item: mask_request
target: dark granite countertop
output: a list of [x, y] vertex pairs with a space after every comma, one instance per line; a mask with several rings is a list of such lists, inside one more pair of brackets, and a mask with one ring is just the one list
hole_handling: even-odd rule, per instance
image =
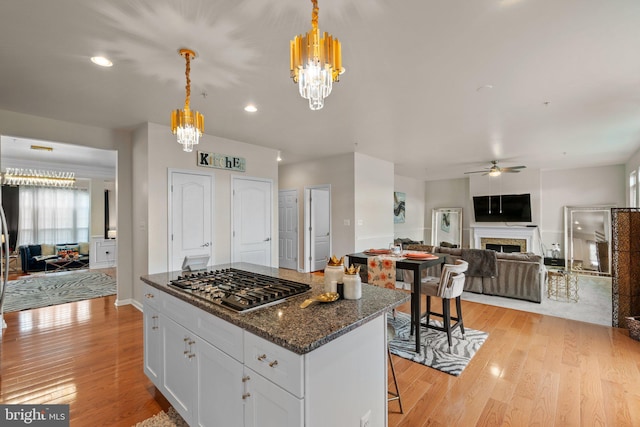
[[314, 304], [302, 310], [299, 305], [306, 299], [324, 292], [324, 280], [322, 276], [296, 272], [292, 270], [273, 268], [244, 263], [232, 263], [212, 267], [210, 269], [235, 268], [309, 284], [312, 288], [310, 292], [296, 296], [284, 302], [245, 313], [238, 313], [181, 292], [167, 285], [170, 281], [176, 279], [181, 272], [153, 274], [141, 277], [142, 281], [156, 288], [196, 306], [205, 311], [298, 354], [305, 354], [375, 318], [409, 300], [411, 295], [405, 292], [381, 288], [362, 283], [362, 298], [358, 300], [339, 300], [335, 302]]

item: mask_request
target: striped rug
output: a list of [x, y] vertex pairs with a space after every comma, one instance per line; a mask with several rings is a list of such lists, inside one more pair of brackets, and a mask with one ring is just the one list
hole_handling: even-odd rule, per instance
[[116, 279], [106, 274], [98, 272], [83, 271], [79, 272], [30, 276], [8, 282], [5, 293], [4, 312], [13, 312], [61, 304], [116, 294]]
[[[465, 340], [457, 327], [452, 334], [452, 350], [450, 354], [446, 333], [421, 326], [421, 353], [415, 353], [415, 337], [410, 335], [410, 315], [402, 312], [396, 312], [394, 319], [391, 313], [387, 315], [388, 325], [395, 330], [395, 338], [389, 342], [390, 352], [396, 355], [430, 367], [454, 376], [459, 376], [488, 337], [488, 333], [465, 327]], [[431, 322], [440, 326], [443, 324], [432, 319]]]

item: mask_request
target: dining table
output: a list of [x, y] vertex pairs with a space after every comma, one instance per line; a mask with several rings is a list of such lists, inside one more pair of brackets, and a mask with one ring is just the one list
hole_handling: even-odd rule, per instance
[[432, 254], [433, 256], [426, 259], [407, 258], [401, 254], [397, 255], [368, 254], [364, 252], [360, 252], [347, 255], [348, 259], [348, 265], [358, 266], [359, 265], [367, 267], [369, 258], [376, 256], [384, 256], [395, 260], [395, 265], [396, 269], [413, 271], [413, 281], [411, 284], [411, 320], [415, 334], [416, 353], [421, 353], [420, 327], [421, 306], [421, 276], [423, 271], [430, 267], [436, 266], [444, 263], [445, 259], [445, 255], [436, 254]]

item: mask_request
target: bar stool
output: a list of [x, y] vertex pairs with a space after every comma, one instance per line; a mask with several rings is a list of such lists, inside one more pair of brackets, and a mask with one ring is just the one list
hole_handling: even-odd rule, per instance
[[388, 394], [392, 397], [388, 397], [388, 402], [396, 400], [399, 402], [400, 413], [403, 413], [403, 409], [398, 385], [393, 362], [392, 355], [390, 351], [389, 342], [395, 338], [395, 329], [387, 324], [387, 348], [388, 358], [391, 369], [395, 390], [395, 391], [388, 390]]
[[[460, 297], [464, 288], [465, 276], [464, 272], [468, 270], [468, 262], [461, 260], [456, 260], [454, 264], [445, 264], [442, 268], [442, 272], [440, 278], [428, 277], [422, 280], [421, 285], [421, 292], [426, 295], [427, 311], [423, 314], [426, 318], [426, 323], [420, 323], [424, 327], [442, 331], [447, 333], [449, 349], [449, 353], [451, 353], [452, 344], [451, 333], [456, 327], [460, 328], [463, 339], [465, 334], [461, 308], [461, 302]], [[431, 310], [431, 296], [442, 298], [442, 313], [435, 312]], [[443, 327], [430, 324], [430, 316], [433, 315], [443, 318]], [[456, 305], [457, 317], [451, 317], [450, 304], [451, 299], [455, 299]], [[457, 323], [451, 324], [452, 319]]]

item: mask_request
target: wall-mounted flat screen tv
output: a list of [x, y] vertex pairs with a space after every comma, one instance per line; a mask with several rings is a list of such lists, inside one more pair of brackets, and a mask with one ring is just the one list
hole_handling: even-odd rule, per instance
[[507, 195], [473, 196], [475, 222], [532, 222], [531, 211], [531, 205], [530, 194], [508, 194]]

